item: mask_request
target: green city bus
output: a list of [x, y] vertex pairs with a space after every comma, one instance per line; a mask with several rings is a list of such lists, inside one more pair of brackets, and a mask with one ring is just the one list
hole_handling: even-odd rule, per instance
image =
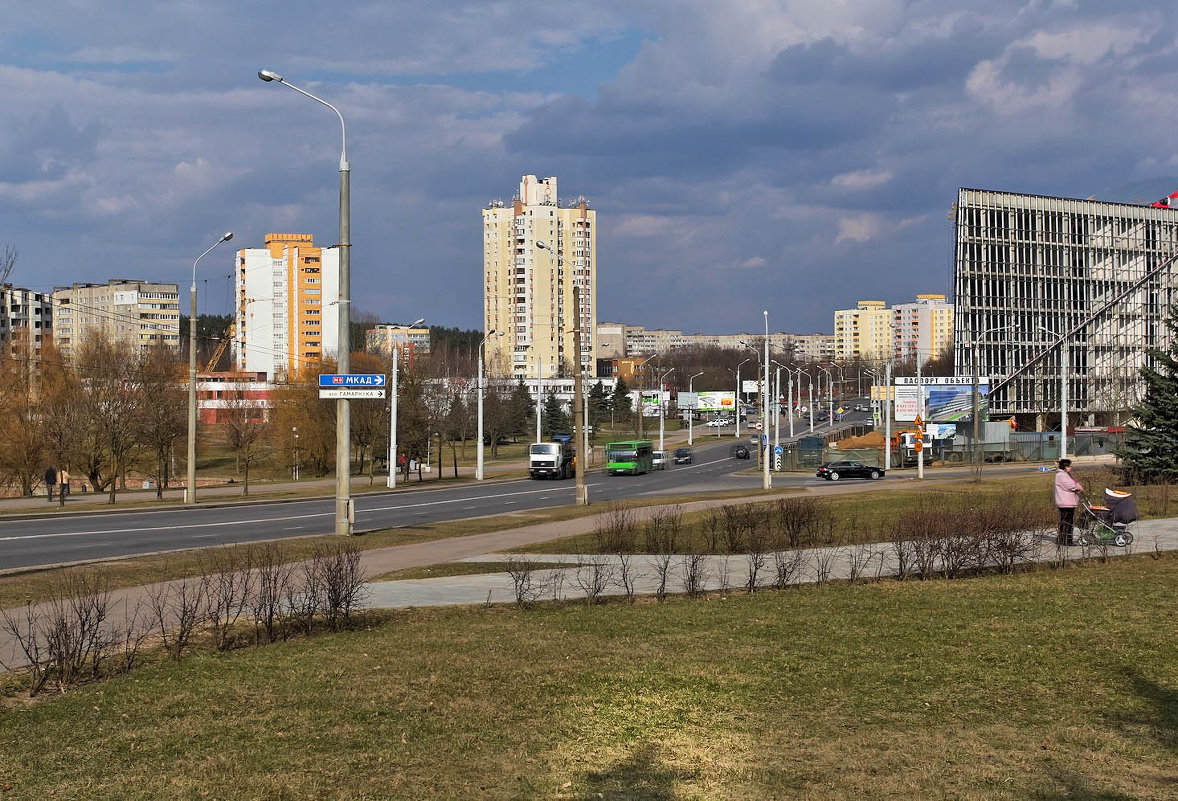
[[653, 445], [651, 441], [625, 441], [606, 444], [606, 464], [608, 475], [627, 473], [636, 475], [651, 472], [653, 468]]

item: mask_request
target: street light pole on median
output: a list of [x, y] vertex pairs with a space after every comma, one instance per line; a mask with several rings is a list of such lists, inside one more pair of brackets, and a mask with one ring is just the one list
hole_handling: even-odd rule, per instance
[[[390, 422], [388, 456], [389, 471], [386, 486], [391, 489], [396, 487], [396, 459], [397, 427], [398, 415], [398, 390], [399, 348], [391, 336], [389, 340], [392, 351], [392, 368], [390, 394]], [[426, 318], [419, 318], [407, 326], [389, 326], [393, 328], [413, 328], [424, 323]]]
[[[342, 115], [334, 105], [288, 82], [281, 75], [263, 68], [257, 75], [263, 82], [278, 82], [332, 110], [338, 116], [341, 126], [341, 153], [339, 163], [339, 233], [338, 342], [337, 371], [345, 375], [350, 369], [350, 168], [346, 153], [346, 129]], [[337, 400], [335, 530], [336, 535], [349, 536], [352, 532], [352, 513], [350, 491], [350, 401], [344, 397]]]
[[196, 446], [197, 412], [196, 328], [198, 312], [196, 276], [197, 267], [201, 259], [219, 245], [233, 238], [233, 232], [226, 232], [220, 239], [194, 260], [190, 292], [189, 353], [188, 420], [187, 443], [187, 484], [185, 498], [187, 504], [196, 504]]
[[478, 369], [477, 444], [476, 449], [477, 456], [476, 465], [476, 480], [480, 481], [484, 480], [484, 400], [485, 386], [484, 367], [485, 347], [488, 336], [504, 336], [506, 332], [490, 329], [479, 344]]

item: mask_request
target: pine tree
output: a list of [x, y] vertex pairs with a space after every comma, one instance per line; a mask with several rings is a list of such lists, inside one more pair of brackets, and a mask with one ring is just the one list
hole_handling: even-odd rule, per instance
[[1168, 350], [1150, 349], [1147, 353], [1155, 367], [1144, 365], [1140, 370], [1146, 389], [1144, 399], [1134, 410], [1135, 423], [1128, 426], [1125, 444], [1117, 453], [1125, 470], [1134, 481], [1147, 482], [1170, 482], [1178, 480], [1178, 461], [1174, 458], [1178, 450], [1178, 305], [1170, 307], [1164, 323], [1168, 331], [1169, 345]]
[[559, 400], [554, 392], [550, 391], [545, 398], [543, 412], [542, 429], [545, 439], [550, 440], [556, 434], [566, 434], [571, 432], [569, 415], [566, 413], [564, 404]]

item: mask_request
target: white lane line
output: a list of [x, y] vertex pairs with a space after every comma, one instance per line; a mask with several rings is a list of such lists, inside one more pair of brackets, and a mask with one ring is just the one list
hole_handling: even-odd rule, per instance
[[311, 517], [328, 517], [333, 516], [334, 512], [305, 514], [260, 520], [249, 520], [229, 521], [217, 523], [203, 523], [179, 525], [153, 526], [149, 527], [49, 533], [0, 537], [0, 542], [48, 538], [71, 537], [94, 535], [104, 535], [161, 531], [171, 531], [181, 529], [250, 525], [254, 525], [264, 522], [280, 522], [286, 520], [304, 520]]
[[[526, 491], [507, 494], [501, 493], [483, 496], [457, 498], [445, 500], [427, 502], [357, 510], [359, 514], [386, 511], [397, 511], [421, 507], [425, 507], [459, 503], [468, 503], [472, 501], [500, 499], [506, 497], [528, 495], [543, 493], [549, 493], [553, 490], [549, 489]], [[570, 486], [567, 490], [571, 491], [575, 488]]]

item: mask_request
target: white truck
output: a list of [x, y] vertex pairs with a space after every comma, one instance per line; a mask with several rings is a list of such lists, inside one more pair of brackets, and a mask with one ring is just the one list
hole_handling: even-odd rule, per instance
[[557, 442], [533, 443], [529, 448], [529, 462], [528, 466], [530, 477], [534, 479], [545, 478], [565, 479], [573, 475], [574, 471], [575, 449], [568, 445]]

